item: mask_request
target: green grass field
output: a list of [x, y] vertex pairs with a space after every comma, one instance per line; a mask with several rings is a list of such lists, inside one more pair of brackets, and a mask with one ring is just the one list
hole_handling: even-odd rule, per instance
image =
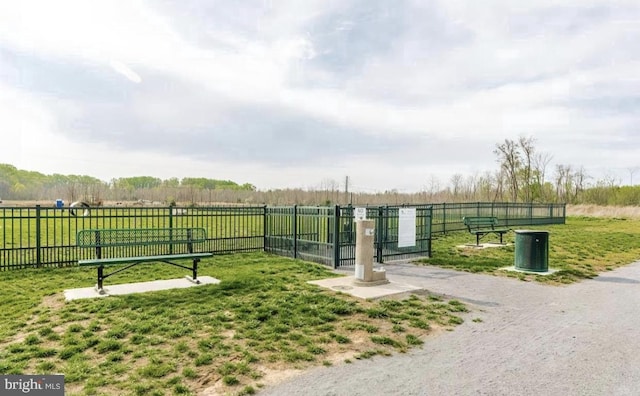
[[[63, 289], [92, 286], [95, 281], [95, 268], [49, 268], [0, 272], [0, 303], [3, 313], [0, 323], [0, 373], [15, 374], [64, 373], [68, 395], [127, 395], [196, 394], [212, 386], [218, 393], [253, 394], [274, 375], [292, 369], [348, 362], [373, 356], [404, 352], [423, 343], [423, 338], [430, 333], [462, 323], [461, 315], [468, 309], [456, 300], [444, 301], [433, 295], [415, 295], [405, 300], [363, 301], [321, 289], [305, 282], [335, 275], [325, 267], [302, 261], [258, 253], [216, 256], [201, 263], [200, 275], [209, 275], [221, 280], [222, 284], [101, 299], [64, 302]], [[566, 225], [526, 227], [549, 230], [549, 267], [560, 270], [551, 276], [531, 275], [500, 270], [513, 264], [514, 246], [487, 249], [461, 248], [457, 246], [474, 243], [476, 237], [466, 232], [454, 232], [433, 241], [433, 257], [416, 263], [556, 284], [566, 284], [589, 278], [640, 259], [640, 219], [569, 217]], [[109, 279], [108, 284], [182, 277], [185, 271], [158, 263], [136, 267]], [[509, 233], [504, 241], [513, 244], [514, 233]], [[477, 317], [473, 321], [482, 324], [482, 319]]]
[[[362, 301], [310, 285], [306, 281], [336, 276], [321, 265], [264, 254], [215, 256], [201, 263], [200, 275], [214, 276], [223, 282], [216, 285], [107, 298], [64, 302], [62, 291], [67, 288], [88, 287], [95, 283], [95, 269], [79, 268], [38, 269], [0, 272], [0, 303], [4, 312], [0, 323], [0, 373], [15, 374], [64, 373], [67, 395], [129, 395], [195, 394], [213, 386], [218, 393], [251, 394], [257, 391], [273, 373], [317, 365], [328, 365], [405, 351], [422, 343], [425, 335], [441, 329], [450, 329], [464, 320], [459, 315], [467, 310], [463, 304], [426, 295], [416, 296], [400, 301]], [[108, 279], [110, 284], [182, 277], [185, 271], [161, 263], [136, 267]]]
[[[514, 265], [514, 232], [506, 233], [504, 242], [510, 245], [505, 247], [482, 249], [457, 247], [466, 244], [475, 244], [475, 236], [465, 232], [455, 232], [433, 240], [433, 258], [420, 260], [419, 263], [472, 272], [488, 273], [547, 283], [570, 283], [595, 276], [599, 273], [640, 260], [640, 219], [580, 217], [568, 217], [565, 225], [533, 226], [521, 227], [528, 229], [549, 230], [549, 267], [560, 271], [548, 276], [534, 275], [505, 271], [500, 268]], [[486, 236], [483, 241], [494, 241], [491, 236]]]

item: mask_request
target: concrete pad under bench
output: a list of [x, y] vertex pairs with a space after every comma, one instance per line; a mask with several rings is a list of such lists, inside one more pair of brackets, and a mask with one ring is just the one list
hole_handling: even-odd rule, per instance
[[320, 280], [310, 281], [308, 283], [316, 285], [336, 291], [340, 292], [364, 299], [376, 299], [388, 297], [396, 297], [417, 292], [423, 292], [422, 288], [404, 284], [397, 283], [392, 281], [384, 284], [371, 286], [363, 286], [359, 285], [354, 276], [347, 276], [345, 277], [332, 278]]
[[163, 280], [113, 285], [110, 285], [104, 288], [105, 293], [101, 294], [93, 287], [64, 290], [65, 300], [69, 301], [78, 299], [106, 297], [112, 295], [123, 295], [147, 292], [173, 289], [180, 288], [187, 288], [220, 283], [220, 280], [209, 276], [201, 276], [196, 279], [200, 282], [196, 283], [186, 278]]

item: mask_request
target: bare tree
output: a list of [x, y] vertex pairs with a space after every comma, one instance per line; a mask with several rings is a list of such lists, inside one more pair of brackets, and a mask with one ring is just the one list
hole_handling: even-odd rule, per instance
[[545, 188], [546, 180], [546, 170], [553, 156], [547, 153], [537, 153], [534, 157], [534, 171], [535, 183], [536, 187], [539, 191], [538, 196], [543, 202], [551, 198], [547, 196]]
[[585, 182], [589, 177], [586, 172], [582, 165], [573, 175], [573, 182], [574, 186], [573, 197], [573, 202], [578, 202], [578, 197], [583, 190], [584, 192], [585, 186]]
[[516, 202], [518, 199], [519, 186], [518, 179], [518, 172], [521, 166], [522, 161], [520, 152], [518, 150], [518, 145], [513, 140], [505, 139], [504, 143], [496, 145], [494, 152], [497, 155], [500, 166], [503, 171], [509, 186], [512, 202]]
[[429, 198], [431, 198], [432, 199], [435, 195], [441, 191], [441, 186], [440, 181], [436, 176], [432, 175], [431, 175], [429, 179], [429, 184], [428, 188], [429, 194]]
[[571, 203], [571, 195], [573, 188], [573, 177], [572, 168], [570, 165], [566, 165], [558, 164], [556, 167], [555, 181], [556, 187], [556, 200], [559, 202]]
[[627, 168], [627, 169], [630, 175], [630, 186], [633, 186], [633, 177], [635, 173], [639, 170], [640, 170], [640, 167], [635, 166], [637, 167], [633, 167]]
[[495, 182], [496, 180], [495, 194], [492, 201], [497, 202], [504, 201], [504, 191], [505, 177], [505, 173], [503, 169], [501, 168], [500, 170], [495, 173]]
[[477, 185], [477, 199], [481, 201], [488, 201], [493, 199], [494, 192], [497, 188], [497, 184], [494, 184], [494, 179], [493, 175], [489, 172], [485, 172], [483, 175], [478, 178]]
[[532, 164], [535, 150], [534, 143], [535, 142], [533, 137], [527, 137], [521, 136], [519, 139], [519, 145], [522, 151], [524, 164], [523, 173], [524, 191], [525, 195], [524, 198], [525, 202], [531, 202], [532, 200], [531, 184], [532, 178]]
[[463, 178], [462, 174], [457, 173], [453, 175], [452, 175], [451, 179], [450, 179], [452, 195], [455, 199], [458, 197], [461, 191], [462, 184]]

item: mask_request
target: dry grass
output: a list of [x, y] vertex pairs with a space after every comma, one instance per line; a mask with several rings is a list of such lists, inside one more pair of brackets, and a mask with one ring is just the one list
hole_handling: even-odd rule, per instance
[[629, 218], [640, 219], [640, 206], [610, 206], [588, 205], [567, 205], [567, 216], [582, 216], [591, 217], [614, 218]]

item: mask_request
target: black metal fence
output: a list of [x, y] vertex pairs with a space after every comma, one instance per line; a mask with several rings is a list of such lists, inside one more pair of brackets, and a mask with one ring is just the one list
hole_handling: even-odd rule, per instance
[[[304, 259], [335, 267], [347, 267], [355, 265], [355, 235], [354, 206], [339, 207], [295, 207], [266, 207], [265, 251], [291, 257]], [[403, 259], [420, 256], [429, 256], [431, 252], [431, 205], [407, 206], [416, 209], [416, 237], [414, 246], [398, 247], [399, 214], [400, 206], [366, 207], [366, 217], [375, 221], [375, 260], [381, 263], [395, 259]]]
[[501, 226], [507, 227], [529, 225], [560, 224], [564, 224], [566, 215], [566, 204], [507, 203], [485, 202], [475, 202], [473, 203], [449, 203], [433, 204], [433, 213], [432, 232], [438, 234], [454, 231], [467, 230], [462, 219], [466, 216], [482, 216], [498, 218]]
[[86, 229], [159, 228], [201, 227], [207, 229], [207, 239], [200, 249], [207, 252], [228, 253], [264, 250], [264, 226], [265, 210], [264, 206], [254, 207], [218, 207], [196, 208], [156, 207], [103, 207], [86, 210], [73, 211], [66, 208], [49, 208], [36, 206], [28, 208], [0, 208], [0, 270], [34, 267], [75, 265], [84, 253], [76, 246], [76, 232]]
[[[86, 229], [201, 227], [207, 229], [207, 239], [200, 250], [219, 254], [258, 251], [266, 251], [285, 256], [300, 258], [334, 267], [348, 267], [355, 264], [355, 234], [354, 211], [353, 206], [314, 207], [222, 206], [186, 208], [168, 207], [102, 207], [72, 212], [67, 208], [36, 207], [0, 207], [0, 270], [36, 267], [75, 265], [82, 254], [76, 243], [76, 232]], [[431, 235], [465, 229], [461, 219], [465, 216], [495, 216], [506, 226], [545, 224], [561, 224], [565, 222], [565, 206], [560, 204], [462, 203], [454, 204], [441, 204], [405, 206], [416, 209], [416, 221], [415, 246], [398, 247], [399, 212], [404, 206], [386, 206], [366, 207], [367, 218], [375, 220], [376, 228], [375, 251], [378, 262], [422, 256], [431, 256]]]

